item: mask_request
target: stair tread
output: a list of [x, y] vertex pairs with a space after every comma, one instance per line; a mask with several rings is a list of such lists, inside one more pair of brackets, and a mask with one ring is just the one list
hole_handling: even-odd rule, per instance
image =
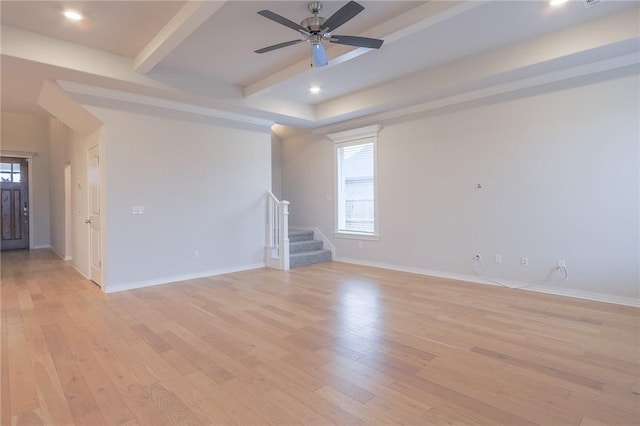
[[330, 252], [330, 250], [323, 249], [321, 250], [308, 251], [290, 254], [290, 257], [301, 257], [305, 255], [311, 255], [322, 254], [328, 252]]
[[315, 240], [310, 240], [292, 241], [291, 240], [290, 245], [301, 245], [308, 244], [314, 242], [322, 242], [321, 240], [317, 240], [313, 239]]
[[293, 243], [303, 241], [309, 241], [314, 239], [314, 231], [310, 230], [297, 230], [293, 229], [295, 230], [289, 230], [288, 237], [290, 241], [290, 243]]

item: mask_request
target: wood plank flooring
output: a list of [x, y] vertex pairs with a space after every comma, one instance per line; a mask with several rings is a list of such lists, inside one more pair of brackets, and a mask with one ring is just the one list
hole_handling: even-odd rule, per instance
[[47, 250], [2, 253], [1, 390], [1, 425], [260, 425], [386, 425], [390, 424], [615, 425], [640, 425], [640, 309], [434, 278], [333, 262], [295, 269], [289, 272], [263, 269], [106, 295]]

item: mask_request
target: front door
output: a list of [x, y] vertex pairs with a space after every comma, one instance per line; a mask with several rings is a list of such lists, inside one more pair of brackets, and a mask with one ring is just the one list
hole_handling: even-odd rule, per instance
[[22, 158], [18, 158], [0, 157], [0, 181], [1, 203], [1, 242], [0, 244], [1, 250], [22, 249], [29, 249], [29, 213], [28, 190], [28, 164], [26, 159]]
[[100, 217], [101, 213], [100, 204], [100, 179], [99, 156], [99, 146], [94, 146], [89, 151], [88, 169], [89, 193], [89, 210], [90, 216], [87, 222], [90, 227], [90, 266], [91, 280], [101, 286], [101, 224]]

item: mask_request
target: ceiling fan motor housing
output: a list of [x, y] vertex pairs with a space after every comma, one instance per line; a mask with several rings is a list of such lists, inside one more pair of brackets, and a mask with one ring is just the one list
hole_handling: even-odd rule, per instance
[[310, 17], [303, 20], [300, 25], [308, 29], [311, 33], [315, 33], [319, 32], [323, 29], [322, 25], [323, 25], [326, 19], [323, 17], [317, 16], [313, 16], [315, 17]]
[[322, 26], [326, 20], [324, 17], [318, 16], [318, 14], [322, 7], [322, 3], [318, 1], [308, 3], [308, 7], [314, 16], [304, 19], [300, 24], [301, 26], [306, 28], [312, 33], [316, 33], [320, 32], [323, 28]]
[[308, 4], [308, 7], [312, 14], [318, 14], [319, 12], [322, 8], [322, 2], [318, 1], [313, 1]]

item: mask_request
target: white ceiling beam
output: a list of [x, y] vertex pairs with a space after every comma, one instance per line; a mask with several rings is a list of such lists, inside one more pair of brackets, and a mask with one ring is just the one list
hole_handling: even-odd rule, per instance
[[189, 36], [224, 5], [227, 1], [199, 1], [189, 0], [178, 12], [138, 54], [134, 60], [134, 68], [137, 73], [145, 74], [149, 72], [165, 58]]
[[[217, 93], [224, 93], [223, 97], [196, 91], [194, 86], [185, 88], [135, 72], [133, 68], [133, 59], [16, 28], [0, 25], [2, 36], [2, 74], [3, 80], [10, 75], [21, 78], [17, 75], [24, 73], [24, 79], [38, 81], [38, 78], [74, 81], [80, 83], [87, 83], [105, 88], [141, 94], [155, 94], [160, 98], [217, 109], [226, 109], [240, 114], [251, 115], [266, 119], [273, 117], [277, 120], [303, 126], [308, 125], [315, 120], [315, 108], [311, 105], [280, 99], [271, 99], [267, 97], [252, 99], [245, 99], [239, 94], [227, 96], [231, 91], [221, 85]], [[33, 102], [37, 97], [37, 89], [33, 97]], [[186, 73], [183, 78], [189, 78]]]
[[[442, 2], [434, 2], [428, 1], [424, 4], [408, 11], [377, 26], [362, 34], [363, 36], [384, 39], [386, 45], [402, 39], [411, 35], [487, 3], [487, 1], [468, 1]], [[306, 59], [279, 71], [243, 88], [245, 97], [250, 98], [266, 94], [277, 85], [301, 74], [312, 70], [309, 64], [310, 60]], [[371, 49], [359, 48], [348, 48], [343, 46], [331, 45], [326, 50], [329, 61], [327, 68], [348, 61], [371, 51]]]
[[472, 85], [482, 85], [491, 80], [507, 82], [514, 73], [530, 76], [543, 70], [556, 70], [573, 67], [586, 62], [605, 59], [609, 57], [630, 53], [635, 49], [637, 54], [640, 31], [637, 22], [638, 9], [634, 9], [635, 13], [624, 11], [596, 20], [590, 21], [482, 54], [462, 58], [457, 61], [426, 69], [400, 79], [390, 81], [316, 104], [316, 121], [333, 120], [339, 117], [365, 111], [398, 108], [403, 104], [419, 103], [424, 99], [440, 96], [447, 91], [458, 91], [458, 87], [462, 81], [468, 88]]

